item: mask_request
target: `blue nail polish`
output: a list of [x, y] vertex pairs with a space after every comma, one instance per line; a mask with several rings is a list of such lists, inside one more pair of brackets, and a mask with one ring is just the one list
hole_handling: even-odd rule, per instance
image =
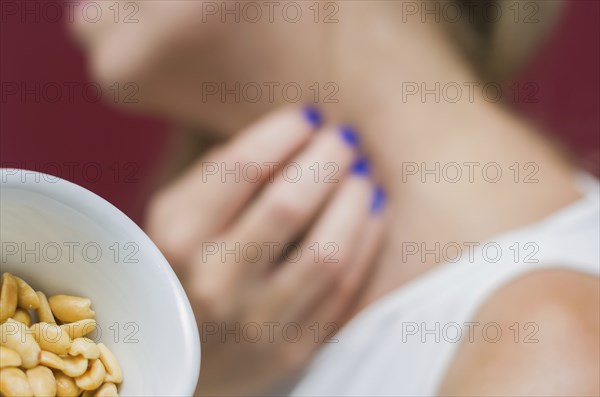
[[360, 146], [359, 145], [359, 139], [358, 135], [356, 131], [353, 127], [349, 126], [344, 126], [340, 127], [340, 133], [343, 140], [351, 146], [356, 147]]
[[303, 109], [303, 113], [305, 118], [309, 123], [312, 126], [316, 128], [321, 126], [323, 121], [323, 118], [321, 113], [320, 110], [313, 106], [307, 106]]
[[373, 197], [371, 207], [371, 212], [375, 214], [380, 213], [383, 208], [385, 204], [386, 198], [385, 192], [382, 186], [378, 185], [374, 188]]
[[351, 172], [356, 175], [364, 176], [369, 175], [370, 171], [370, 166], [369, 162], [367, 158], [363, 156], [360, 156], [354, 163], [351, 168]]

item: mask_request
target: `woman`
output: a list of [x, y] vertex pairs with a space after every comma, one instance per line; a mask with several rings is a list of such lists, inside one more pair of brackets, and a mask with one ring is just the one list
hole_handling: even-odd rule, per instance
[[[77, 18], [74, 28], [89, 54], [93, 74], [106, 85], [133, 81], [139, 88], [139, 109], [161, 113], [207, 138], [209, 149], [177, 180], [158, 193], [149, 210], [148, 231], [168, 257], [187, 290], [201, 327], [203, 351], [199, 395], [248, 395], [260, 393], [288, 393], [298, 395], [598, 395], [600, 366], [598, 181], [583, 174], [534, 128], [500, 105], [501, 81], [521, 64], [555, 17], [559, 2], [403, 2], [371, 1], [333, 2], [152, 2], [124, 2], [116, 19], [114, 5], [105, 4], [98, 22]], [[319, 109], [288, 106], [269, 115], [263, 115], [295, 101], [319, 102]]]

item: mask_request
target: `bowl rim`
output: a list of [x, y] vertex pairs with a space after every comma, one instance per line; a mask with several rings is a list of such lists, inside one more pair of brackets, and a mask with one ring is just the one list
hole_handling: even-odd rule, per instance
[[[190, 396], [194, 394], [197, 384], [200, 369], [201, 351], [199, 333], [195, 317], [188, 298], [180, 282], [163, 254], [145, 232], [132, 220], [124, 213], [108, 201], [95, 193], [83, 187], [59, 177], [35, 171], [15, 168], [0, 168], [0, 190], [6, 187], [13, 189], [27, 190], [53, 199], [83, 214], [109, 230], [115, 228], [117, 222], [119, 228], [125, 229], [133, 235], [135, 239], [152, 250], [151, 256], [155, 258], [160, 271], [168, 278], [170, 284], [176, 286], [173, 290], [176, 300], [182, 303], [179, 318], [181, 322], [182, 329], [189, 330], [180, 336], [186, 347], [188, 360], [182, 363], [181, 371], [187, 372], [189, 378], [195, 380], [184, 390], [178, 391]], [[38, 178], [34, 181], [28, 182], [29, 178]], [[23, 179], [23, 173], [27, 173], [27, 177]]]

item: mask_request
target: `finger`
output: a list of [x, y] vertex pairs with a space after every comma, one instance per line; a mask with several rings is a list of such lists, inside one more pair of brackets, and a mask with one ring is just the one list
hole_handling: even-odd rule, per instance
[[156, 197], [150, 205], [148, 228], [149, 233], [170, 260], [177, 262], [184, 261], [202, 240], [221, 231], [231, 220], [256, 191], [271, 175], [275, 166], [285, 161], [309, 140], [314, 130], [320, 122], [319, 115], [314, 108], [307, 108], [301, 111], [294, 108], [288, 108], [264, 118], [245, 130], [232, 142], [213, 151], [206, 157], [197, 162], [183, 177]]
[[364, 162], [360, 159], [353, 167], [353, 172], [346, 180], [327, 207], [323, 215], [318, 221], [303, 243], [303, 255], [296, 263], [284, 263], [276, 272], [271, 283], [270, 296], [278, 296], [278, 299], [272, 299], [264, 304], [271, 311], [291, 320], [296, 320], [304, 317], [306, 312], [317, 302], [321, 300], [344, 273], [349, 271], [361, 245], [360, 237], [366, 223], [370, 216], [370, 207], [374, 186], [365, 173]]
[[[316, 325], [322, 330], [333, 328], [339, 330], [352, 315], [352, 310], [358, 310], [354, 305], [363, 288], [373, 271], [377, 262], [377, 255], [383, 242], [385, 215], [379, 211], [369, 218], [361, 234], [359, 246], [348, 271], [343, 272], [335, 283], [323, 302], [319, 302], [304, 320], [306, 324]], [[375, 192], [375, 195], [380, 195], [380, 192]]]
[[[377, 262], [377, 256], [382, 243], [386, 217], [382, 208], [384, 198], [380, 189], [374, 193], [374, 205], [372, 213], [361, 233], [358, 245], [352, 262], [348, 269], [342, 272], [329, 293], [324, 297], [313, 304], [313, 310], [307, 310], [308, 315], [301, 319], [294, 319], [294, 324], [299, 324], [303, 330], [307, 330], [306, 335], [288, 344], [282, 353], [286, 362], [297, 363], [301, 364], [306, 362], [323, 343], [334, 343], [338, 341], [336, 334], [352, 316], [358, 308], [355, 307], [354, 303], [366, 284]], [[292, 324], [288, 322], [283, 324]]]
[[315, 137], [312, 143], [278, 173], [276, 180], [262, 191], [257, 199], [246, 212], [242, 214], [240, 221], [232, 228], [232, 238], [245, 244], [249, 242], [263, 248], [266, 254], [250, 268], [256, 273], [267, 269], [280, 254], [289, 242], [303, 234], [347, 174], [348, 170], [356, 156], [356, 144], [350, 144], [338, 130], [328, 130]]

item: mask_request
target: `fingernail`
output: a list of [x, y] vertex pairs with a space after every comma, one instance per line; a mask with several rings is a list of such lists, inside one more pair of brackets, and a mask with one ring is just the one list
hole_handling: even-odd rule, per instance
[[384, 207], [386, 199], [385, 191], [381, 185], [377, 185], [374, 190], [373, 195], [373, 197], [371, 207], [371, 211], [374, 215], [375, 214], [379, 213]]
[[304, 107], [303, 112], [305, 118], [311, 126], [317, 128], [321, 126], [323, 121], [322, 115], [320, 111], [320, 110], [313, 106], [308, 106]]
[[353, 127], [349, 126], [343, 126], [341, 127], [340, 128], [340, 133], [343, 140], [348, 144], [353, 147], [358, 147], [359, 145], [359, 139], [358, 135], [356, 131]]
[[363, 156], [360, 156], [354, 163], [351, 168], [351, 172], [356, 175], [365, 176], [369, 174], [370, 172], [370, 166], [369, 162], [367, 158]]

